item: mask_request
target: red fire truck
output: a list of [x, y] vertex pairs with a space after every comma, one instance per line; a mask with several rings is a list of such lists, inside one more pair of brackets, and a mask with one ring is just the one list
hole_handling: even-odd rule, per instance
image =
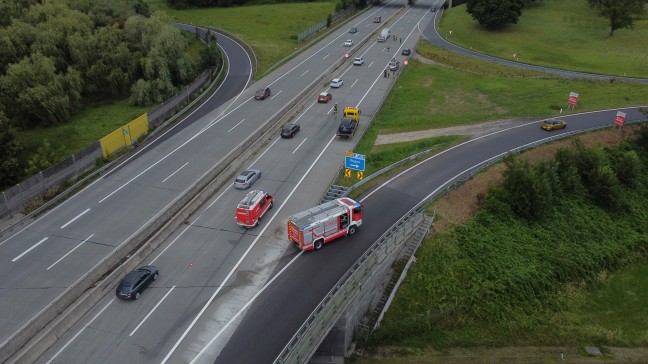
[[238, 204], [236, 211], [236, 223], [247, 228], [258, 226], [259, 222], [269, 209], [271, 209], [273, 204], [273, 197], [265, 191], [253, 190], [248, 192], [244, 199]]
[[345, 197], [324, 203], [309, 209], [293, 215], [288, 218], [287, 229], [288, 227], [288, 239], [297, 245], [300, 250], [317, 250], [321, 249], [323, 245], [340, 237], [354, 234], [359, 226], [362, 224], [362, 208], [361, 204], [349, 198]]

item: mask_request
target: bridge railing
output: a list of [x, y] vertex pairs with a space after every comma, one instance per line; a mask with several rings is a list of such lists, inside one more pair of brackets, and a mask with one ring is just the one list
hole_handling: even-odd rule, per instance
[[[481, 163], [463, 171], [432, 192], [429, 196], [417, 204], [395, 223], [379, 238], [366, 251], [338, 281], [308, 317], [275, 360], [275, 364], [301, 363], [306, 362], [313, 354], [336, 322], [361, 294], [365, 280], [369, 278], [376, 265], [385, 262], [386, 253], [403, 246], [403, 242], [415, 231], [423, 217], [425, 209], [429, 203], [445, 195], [451, 190], [486, 168], [500, 161], [509, 153], [520, 153], [528, 149], [575, 135], [611, 127], [607, 125], [558, 134], [514, 148], [507, 152], [499, 154]], [[644, 119], [634, 121], [626, 121], [626, 124], [645, 122]], [[361, 181], [352, 187], [351, 190], [366, 182]], [[387, 167], [378, 172], [382, 173], [392, 168]], [[409, 161], [410, 157], [396, 164], [405, 161]]]

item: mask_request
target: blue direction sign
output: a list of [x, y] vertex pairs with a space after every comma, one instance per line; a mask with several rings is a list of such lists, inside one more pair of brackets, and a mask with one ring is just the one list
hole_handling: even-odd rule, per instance
[[365, 169], [365, 160], [366, 156], [364, 155], [358, 154], [356, 153], [346, 152], [345, 159], [345, 168], [360, 171], [364, 171]]

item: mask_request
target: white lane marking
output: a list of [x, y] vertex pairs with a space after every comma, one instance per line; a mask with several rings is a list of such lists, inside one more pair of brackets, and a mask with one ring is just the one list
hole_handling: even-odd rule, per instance
[[279, 95], [283, 90], [281, 90], [272, 96], [271, 96], [270, 100], [271, 99]]
[[307, 74], [310, 70], [309, 69], [307, 70], [303, 73], [302, 73], [300, 77], [301, 77]]
[[92, 209], [88, 208], [82, 212], [78, 215], [60, 227], [60, 229], [64, 229], [65, 228], [78, 219], [84, 215]]
[[175, 171], [168, 176], [168, 177], [163, 180], [162, 179], [162, 183], [164, 183], [173, 176], [190, 163], [188, 162], [187, 162], [184, 164]]
[[37, 243], [33, 245], [33, 246], [29, 248], [21, 254], [16, 257], [13, 260], [12, 258], [12, 262], [15, 262], [26, 254], [28, 253], [47, 240], [48, 240], [48, 237], [46, 237], [42, 239]]
[[70, 251], [60, 258], [46, 269], [47, 270], [51, 269], [51, 268], [57, 264], [82, 245], [94, 236], [94, 234], [92, 234], [89, 236], [71, 250]]
[[264, 233], [271, 225], [274, 219], [290, 199], [293, 194], [317, 163], [324, 153], [335, 139], [335, 137], [332, 137], [308, 169], [294, 187], [279, 208], [277, 208], [257, 236], [249, 246], [222, 282], [190, 324], [185, 330], [181, 336], [167, 354], [162, 361], [161, 364], [165, 364], [198, 321], [219, 293], [225, 287], [227, 282], [236, 271], [246, 257], [259, 240]]
[[372, 66], [374, 62], [373, 61], [371, 62], [370, 63], [367, 67], [370, 68], [371, 66], [371, 64]]
[[243, 122], [245, 121], [245, 118], [244, 118], [230, 129], [229, 128], [228, 133], [230, 132]]
[[133, 335], [149, 317], [158, 307], [167, 297], [173, 290], [176, 286], [175, 285], [171, 287], [171, 288], [162, 298], [150, 311], [135, 328], [129, 335], [129, 336], [133, 336]]
[[293, 150], [292, 154], [296, 154], [295, 153], [299, 148], [307, 139], [308, 138], [304, 138], [304, 140]]
[[106, 310], [109, 306], [111, 304], [114, 302], [115, 298], [113, 298], [110, 302], [95, 315], [84, 327], [80, 329], [78, 333], [73, 336], [60, 350], [56, 353], [52, 357], [46, 364], [49, 364], [53, 362], [58, 356], [59, 355], [81, 334], [83, 330], [91, 325], [94, 320]]
[[328, 54], [321, 59], [324, 60], [331, 54]]
[[292, 264], [305, 252], [301, 251], [269, 281], [231, 318], [224, 326], [203, 348], [189, 364], [192, 364], [205, 352], [208, 347], [212, 345], [217, 338], [245, 311], [277, 278]]
[[352, 84], [350, 87], [353, 87], [358, 81], [358, 79], [356, 79]]
[[[193, 223], [189, 223], [187, 227], [162, 250], [149, 264], [151, 265], [165, 253], [179, 238], [183, 236], [186, 231], [201, 218], [205, 211], [212, 207], [233, 185], [229, 185], [226, 189], [200, 213]], [[253, 164], [257, 162], [279, 139], [276, 139], [248, 168], [251, 168]]]

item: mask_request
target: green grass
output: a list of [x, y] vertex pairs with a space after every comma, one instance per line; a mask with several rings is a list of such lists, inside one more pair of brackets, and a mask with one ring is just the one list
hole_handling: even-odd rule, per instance
[[566, 108], [569, 91], [579, 92], [579, 104], [575, 112], [614, 107], [642, 105], [647, 103], [648, 86], [643, 84], [599, 81], [558, 79], [554, 76], [526, 72], [500, 66], [489, 65], [485, 62], [453, 54], [422, 41], [417, 48], [417, 52], [444, 65], [433, 65], [412, 61], [406, 68], [384, 104], [372, 127], [378, 129], [380, 133], [392, 133], [444, 127], [495, 120], [526, 117], [542, 117], [558, 115], [561, 108]]
[[467, 13], [465, 5], [456, 7], [445, 12], [439, 27], [439, 34], [446, 35], [452, 30], [451, 41], [466, 48], [511, 60], [513, 54], [517, 53], [520, 62], [594, 73], [648, 78], [648, 20], [644, 19], [635, 23], [634, 30], [626, 29], [618, 29], [610, 38], [608, 20], [601, 17], [582, 0], [543, 0], [539, 6], [524, 9], [518, 23], [499, 31], [486, 31]]
[[614, 346], [648, 346], [648, 334], [645, 330], [648, 326], [648, 281], [648, 264], [634, 264], [611, 274], [608, 279], [601, 281], [599, 289], [582, 289], [574, 292], [566, 309], [552, 317], [548, 328], [561, 328], [553, 335], [560, 336], [559, 339], [568, 342], [578, 341], [574, 344], [591, 345], [604, 344]]
[[299, 3], [291, 3], [234, 7], [222, 8], [195, 8], [176, 10], [169, 7], [164, 0], [147, 0], [146, 2], [152, 10], [164, 12], [175, 21], [184, 23], [221, 28], [239, 36], [253, 48], [259, 61], [259, 67], [258, 74], [261, 75], [273, 65], [298, 48], [296, 37], [298, 33], [319, 22], [326, 19], [327, 15], [335, 12], [335, 1], [331, 0]]
[[53, 127], [21, 131], [17, 133], [17, 138], [25, 147], [24, 155], [28, 158], [42, 145], [44, 140], [48, 140], [53, 147], [58, 148], [63, 147], [65, 152], [64, 158], [77, 152], [89, 146], [111, 132], [149, 111], [148, 107], [134, 107], [128, 106], [127, 100], [120, 100], [109, 103], [93, 106], [86, 106], [73, 116], [69, 122]]
[[[645, 185], [648, 181], [648, 172], [643, 167], [641, 181], [634, 189], [624, 188], [623, 197], [628, 206], [622, 210], [612, 211], [599, 208], [586, 193], [573, 192], [556, 199], [550, 212], [542, 216], [543, 220], [525, 221], [512, 214], [500, 189], [489, 192], [485, 205], [473, 220], [444, 232], [431, 235], [417, 253], [417, 263], [413, 265], [393, 304], [373, 338], [374, 342], [422, 348], [431, 343], [438, 350], [459, 346], [508, 346], [512, 345], [569, 346], [589, 345], [642, 347], [647, 345], [648, 309], [645, 303], [648, 298], [648, 269], [645, 243], [648, 239], [648, 215], [645, 211], [648, 195]], [[644, 154], [642, 163], [646, 164], [648, 158]]]

